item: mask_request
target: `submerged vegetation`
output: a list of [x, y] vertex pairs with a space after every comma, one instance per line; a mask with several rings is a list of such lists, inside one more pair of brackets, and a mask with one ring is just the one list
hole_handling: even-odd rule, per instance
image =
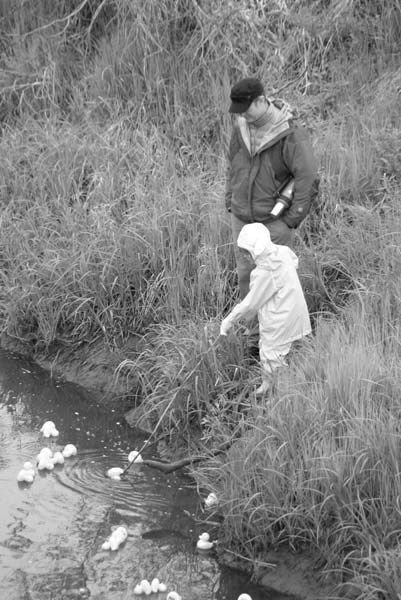
[[[362, 600], [398, 599], [401, 587], [401, 429], [400, 425], [401, 203], [400, 113], [401, 99], [401, 4], [399, 0], [239, 0], [220, 3], [209, 0], [34, 0], [0, 0], [0, 116], [1, 120], [0, 319], [2, 332], [25, 342], [34, 355], [97, 341], [126, 354], [115, 375], [127, 381], [127, 397], [144, 399], [135, 414], [152, 425], [161, 419], [161, 428], [210, 447], [232, 441], [231, 449], [193, 469], [200, 487], [215, 491], [220, 499], [221, 536], [226, 546], [253, 560], [274, 546], [317, 550], [321, 566], [336, 579], [341, 596]], [[224, 210], [224, 156], [230, 124], [227, 112], [230, 83], [249, 73], [263, 78], [272, 95], [279, 94], [296, 107], [311, 133], [321, 168], [320, 200], [297, 233], [296, 250], [300, 258], [300, 274], [314, 324], [314, 335], [296, 353], [265, 404], [255, 403], [253, 391], [258, 378], [257, 366], [248, 362], [240, 333], [222, 341], [217, 337], [219, 320], [237, 296], [229, 222]], [[133, 335], [141, 339], [140, 352], [127, 343]]]

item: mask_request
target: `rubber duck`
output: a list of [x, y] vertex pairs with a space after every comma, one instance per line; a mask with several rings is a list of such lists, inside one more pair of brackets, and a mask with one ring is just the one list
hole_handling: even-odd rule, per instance
[[166, 600], [182, 600], [182, 597], [175, 591], [170, 591], [167, 595]]
[[135, 450], [134, 450], [130, 452], [128, 456], [128, 460], [130, 463], [134, 461], [136, 463], [143, 463], [143, 459], [139, 452]]
[[110, 468], [107, 472], [107, 476], [112, 479], [115, 480], [121, 480], [121, 475], [124, 471], [125, 470], [119, 467], [112, 467], [114, 468]]
[[56, 453], [55, 451], [53, 458], [52, 456], [51, 460], [53, 463], [53, 465], [62, 464], [64, 464], [65, 461], [62, 452], [58, 451]]
[[117, 550], [120, 545], [127, 539], [128, 535], [128, 533], [125, 527], [121, 526], [114, 530], [113, 532], [110, 539], [110, 548], [112, 551]]
[[26, 481], [24, 482], [32, 483], [35, 477], [36, 473], [33, 465], [30, 461], [26, 461], [23, 465], [23, 467], [19, 472], [17, 476], [17, 481], [21, 482]]
[[218, 499], [216, 494], [212, 492], [207, 497], [204, 502], [206, 507], [208, 507], [209, 508], [218, 504]]
[[[17, 475], [17, 481], [19, 482], [23, 482], [32, 483], [34, 479], [35, 475], [35, 472], [31, 464], [31, 463], [26, 462], [28, 463], [24, 463], [24, 465], [23, 469], [21, 469]], [[32, 468], [25, 468], [25, 465], [31, 465]]]
[[25, 471], [32, 472], [33, 475], [35, 475], [35, 470], [33, 465], [30, 461], [26, 461], [23, 465], [23, 468]]
[[77, 454], [77, 448], [72, 444], [67, 444], [64, 448], [62, 452], [62, 455], [66, 458], [68, 458]]
[[198, 549], [203, 550], [209, 550], [214, 547], [214, 542], [210, 540], [210, 535], [207, 533], [202, 533], [199, 537], [199, 538], [196, 545]]
[[40, 430], [44, 437], [48, 438], [51, 437], [57, 437], [59, 434], [58, 430], [57, 430], [55, 425], [53, 421], [48, 421], [43, 424], [41, 429]]
[[123, 542], [127, 539], [128, 533], [124, 527], [120, 526], [115, 529], [107, 541], [102, 544], [102, 549], [116, 551]]
[[31, 474], [23, 469], [19, 471], [19, 472], [17, 475], [17, 481], [20, 483], [24, 482], [31, 483], [33, 482], [34, 478]]
[[44, 447], [39, 453], [36, 457], [36, 462], [39, 463], [41, 459], [45, 459], [44, 458], [48, 459], [52, 458], [53, 454], [53, 452], [50, 448], [46, 447]]
[[252, 599], [250, 595], [246, 593], [243, 593], [239, 595], [237, 600], [252, 600]]
[[154, 578], [151, 582], [151, 589], [152, 593], [158, 593], [159, 591], [160, 582], [158, 578]]
[[54, 465], [52, 461], [52, 458], [49, 458], [45, 456], [44, 456], [42, 457], [41, 457], [37, 465], [38, 470], [52, 470], [54, 469]]
[[143, 594], [148, 595], [149, 595], [153, 592], [152, 591], [151, 585], [148, 580], [145, 579], [140, 582], [140, 586]]
[[136, 595], [141, 595], [143, 592], [141, 583], [139, 583], [135, 585], [133, 593]]

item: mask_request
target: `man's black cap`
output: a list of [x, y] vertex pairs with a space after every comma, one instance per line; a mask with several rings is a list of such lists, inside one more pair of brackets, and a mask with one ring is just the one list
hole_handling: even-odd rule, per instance
[[258, 97], [264, 95], [264, 89], [260, 80], [255, 78], [245, 78], [232, 87], [230, 95], [231, 103], [229, 111], [231, 113], [237, 113], [237, 114], [245, 112], [253, 101]]

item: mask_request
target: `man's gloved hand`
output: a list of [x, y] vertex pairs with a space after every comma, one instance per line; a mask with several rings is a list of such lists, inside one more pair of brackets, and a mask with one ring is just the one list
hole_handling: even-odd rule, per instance
[[232, 326], [232, 323], [228, 316], [226, 318], [222, 320], [220, 328], [220, 335], [225, 336], [227, 335]]

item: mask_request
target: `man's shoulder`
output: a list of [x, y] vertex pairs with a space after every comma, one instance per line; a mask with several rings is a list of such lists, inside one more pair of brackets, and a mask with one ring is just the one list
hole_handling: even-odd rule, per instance
[[289, 120], [289, 129], [285, 136], [289, 142], [295, 143], [311, 139], [310, 138], [310, 134], [308, 130], [304, 125], [294, 118], [294, 119]]

